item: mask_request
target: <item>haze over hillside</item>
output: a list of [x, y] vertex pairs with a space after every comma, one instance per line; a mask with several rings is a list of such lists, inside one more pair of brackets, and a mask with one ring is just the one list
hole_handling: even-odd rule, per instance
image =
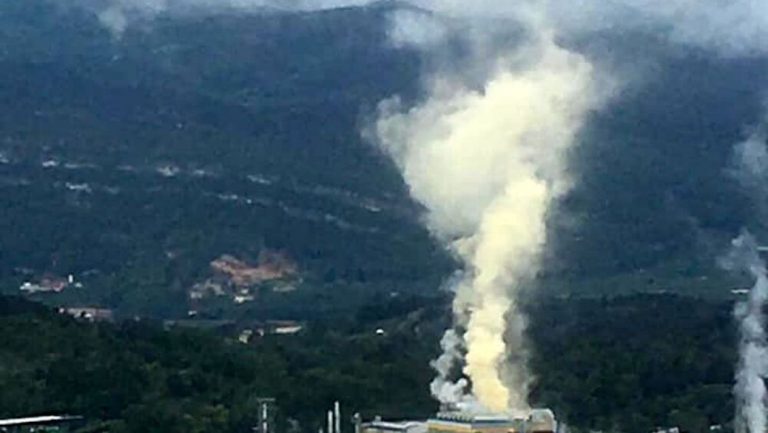
[[[301, 317], [311, 313], [295, 305], [321, 299], [329, 310], [339, 306], [338, 299], [369, 292], [414, 291], [433, 293], [456, 266], [419, 223], [420, 208], [411, 201], [393, 165], [361, 136], [381, 100], [395, 94], [418, 101], [422, 89], [419, 73], [445, 60], [392, 44], [387, 34], [392, 2], [322, 11], [195, 14], [160, 14], [128, 26], [116, 39], [87, 8], [61, 8], [45, 0], [5, 0], [0, 7], [0, 206], [0, 277], [5, 291], [14, 292], [24, 282], [73, 274], [85, 283], [82, 289], [59, 294], [58, 302], [102, 304], [144, 314], [185, 315], [190, 288], [212, 277], [211, 262], [226, 254], [256, 267], [263, 251], [280, 251], [298, 264], [300, 289], [273, 300], [285, 315]], [[762, 93], [768, 84], [765, 57], [719, 57], [642, 32], [605, 33], [565, 41], [608, 64], [632, 64], [639, 78], [621, 90], [608, 107], [592, 117], [571, 156], [577, 182], [549, 220], [554, 242], [544, 273], [561, 290], [580, 293], [586, 280], [649, 273], [616, 282], [646, 289], [675, 289], [679, 275], [693, 279], [711, 275], [715, 257], [753, 211], [728, 173], [732, 148], [761, 117]], [[648, 284], [655, 278], [669, 284]]]

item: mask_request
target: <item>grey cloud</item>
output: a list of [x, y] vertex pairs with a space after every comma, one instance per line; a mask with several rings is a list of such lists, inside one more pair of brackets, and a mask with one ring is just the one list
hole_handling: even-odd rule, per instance
[[[663, 34], [673, 43], [704, 49], [726, 57], [760, 56], [768, 54], [768, 2], [760, 0], [572, 0], [521, 0], [517, 1], [479, 0], [470, 2], [457, 0], [406, 0], [407, 4], [432, 13], [419, 13], [412, 10], [403, 10], [393, 13], [391, 37], [395, 45], [434, 46], [444, 38], [447, 30], [435, 16], [465, 19], [510, 19], [540, 26], [545, 24], [551, 27], [561, 36], [568, 37], [606, 31], [643, 31]], [[150, 18], [160, 14], [193, 10], [207, 12], [227, 10], [237, 12], [251, 12], [265, 9], [294, 10], [320, 10], [369, 5], [377, 0], [80, 0], [79, 4], [85, 5], [99, 16], [100, 21], [116, 35], [120, 35], [133, 19]]]
[[760, 0], [620, 0], [579, 0], [575, 1], [549, 0], [549, 9], [557, 21], [559, 30], [569, 34], [631, 29], [649, 31], [664, 34], [671, 42], [708, 50], [725, 57], [758, 56], [768, 54], [768, 2]]

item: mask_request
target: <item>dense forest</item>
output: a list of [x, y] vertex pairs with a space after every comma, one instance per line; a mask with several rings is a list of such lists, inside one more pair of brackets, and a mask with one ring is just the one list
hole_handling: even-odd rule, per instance
[[[17, 298], [0, 298], [0, 417], [50, 413], [67, 413], [87, 416], [91, 428], [114, 432], [248, 432], [255, 422], [258, 397], [276, 397], [279, 410], [279, 432], [314, 431], [323, 423], [324, 410], [338, 398], [347, 413], [359, 412], [367, 419], [379, 414], [387, 419], [426, 418], [437, 409], [427, 392], [432, 375], [427, 361], [438, 353], [437, 341], [448, 316], [442, 300], [414, 296], [377, 300], [344, 321], [311, 322], [300, 335], [267, 336], [244, 345], [231, 335], [198, 330], [165, 329], [158, 323], [132, 320], [114, 324], [83, 322]], [[596, 429], [609, 432], [647, 433], [656, 427], [678, 426], [685, 432], [707, 432], [712, 424], [727, 427], [733, 415], [731, 388], [736, 349], [730, 305], [668, 295], [644, 295], [600, 300], [551, 300], [529, 306], [532, 321], [529, 330], [533, 355], [531, 366], [535, 379], [531, 397], [537, 405], [550, 407], [575, 431]], [[386, 330], [385, 336], [376, 333], [377, 328]]]

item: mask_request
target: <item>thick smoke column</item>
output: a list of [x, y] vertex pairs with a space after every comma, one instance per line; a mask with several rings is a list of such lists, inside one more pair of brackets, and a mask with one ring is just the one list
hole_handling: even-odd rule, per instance
[[747, 299], [737, 304], [735, 314], [740, 323], [739, 360], [734, 390], [737, 410], [735, 424], [739, 433], [764, 433], [766, 429], [766, 386], [764, 380], [768, 371], [768, 349], [766, 341], [765, 318], [763, 311], [768, 300], [768, 277], [765, 265], [758, 255], [757, 245], [754, 239], [748, 232], [733, 241], [733, 249], [730, 262], [748, 271], [755, 281]]
[[[457, 325], [466, 330], [461, 341], [455, 331], [449, 329], [443, 340], [444, 354], [433, 364], [440, 374], [432, 386], [433, 394], [444, 403], [469, 403], [485, 410], [524, 413], [528, 409], [527, 394], [530, 377], [526, 367], [524, 335], [525, 321], [518, 307], [518, 294], [538, 271], [539, 259], [547, 240], [546, 220], [552, 202], [568, 188], [569, 180], [565, 159], [586, 117], [599, 103], [594, 87], [594, 68], [586, 59], [557, 45], [550, 31], [531, 15], [517, 17], [532, 34], [513, 54], [495, 56], [489, 78], [481, 89], [474, 89], [461, 81], [439, 74], [432, 78], [431, 92], [426, 102], [405, 110], [396, 99], [383, 102], [375, 130], [378, 140], [400, 168], [413, 196], [428, 208], [427, 223], [435, 236], [446, 242], [465, 265], [466, 271], [455, 287], [454, 311]], [[472, 381], [472, 395], [466, 395], [466, 382], [449, 383], [447, 374], [454, 362], [461, 362], [461, 346], [465, 348], [464, 372]]]

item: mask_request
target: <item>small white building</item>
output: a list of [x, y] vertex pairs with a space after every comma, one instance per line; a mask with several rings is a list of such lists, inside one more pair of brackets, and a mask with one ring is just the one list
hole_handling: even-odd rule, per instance
[[361, 424], [360, 429], [360, 433], [427, 433], [427, 423], [422, 421], [382, 421], [380, 418], [373, 421]]

